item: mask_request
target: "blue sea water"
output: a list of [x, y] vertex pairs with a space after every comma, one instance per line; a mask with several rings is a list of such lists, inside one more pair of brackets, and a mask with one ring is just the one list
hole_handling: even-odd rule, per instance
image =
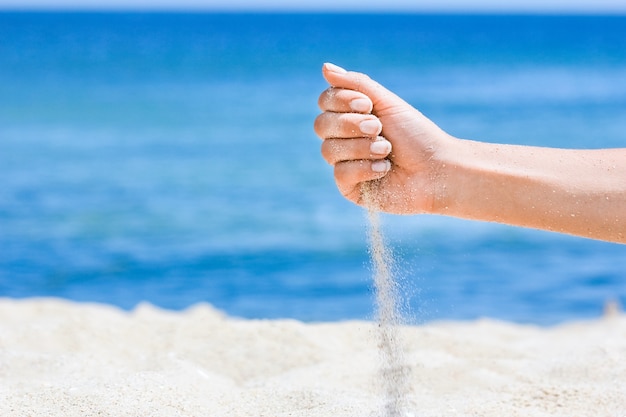
[[[373, 318], [373, 302], [363, 211], [339, 196], [312, 129], [318, 94], [326, 87], [319, 71], [325, 60], [366, 72], [398, 93], [455, 136], [489, 141], [562, 147], [626, 147], [626, 16], [537, 16], [322, 14], [46, 13], [0, 13], [0, 297], [55, 297], [112, 304], [130, 309], [143, 300], [170, 309], [183, 309], [197, 302], [209, 302], [232, 315], [254, 318], [288, 317], [310, 321]], [[385, 233], [398, 258], [398, 273], [414, 321], [488, 317], [542, 324], [599, 316], [606, 299], [626, 301], [626, 246], [519, 228], [424, 215], [383, 217]]]

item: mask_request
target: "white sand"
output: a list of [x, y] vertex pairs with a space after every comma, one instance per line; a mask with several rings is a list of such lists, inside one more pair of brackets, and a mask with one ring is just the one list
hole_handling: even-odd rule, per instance
[[[232, 319], [204, 304], [178, 314], [143, 305], [130, 314], [111, 307], [47, 300], [0, 300], [0, 416], [379, 416], [382, 400], [376, 379], [378, 363], [375, 329], [370, 322], [306, 324], [295, 321], [260, 321]], [[408, 401], [415, 416], [591, 416], [626, 417], [626, 317], [620, 316], [547, 328], [523, 326], [487, 320], [465, 323], [440, 323], [403, 329], [407, 346], [407, 359], [413, 369]]]

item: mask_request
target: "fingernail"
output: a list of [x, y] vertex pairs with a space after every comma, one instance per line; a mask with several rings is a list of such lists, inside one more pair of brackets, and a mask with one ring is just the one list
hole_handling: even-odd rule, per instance
[[363, 98], [359, 98], [361, 99], [355, 99], [350, 102], [349, 105], [352, 110], [356, 112], [363, 113], [370, 113], [372, 110], [372, 103], [369, 99]]
[[372, 154], [387, 155], [391, 150], [391, 143], [385, 140], [378, 140], [373, 142], [372, 142], [370, 146], [370, 151]]
[[372, 162], [371, 167], [372, 171], [380, 173], [386, 172], [390, 170], [391, 166], [391, 165], [390, 161], [386, 160], [379, 160], [381, 161], [376, 161]]
[[359, 128], [361, 132], [367, 135], [378, 135], [382, 129], [381, 122], [376, 119], [369, 119], [363, 121], [359, 123]]
[[324, 65], [327, 70], [333, 72], [341, 74], [344, 74], [348, 72], [344, 69], [334, 64], [330, 63], [325, 63]]

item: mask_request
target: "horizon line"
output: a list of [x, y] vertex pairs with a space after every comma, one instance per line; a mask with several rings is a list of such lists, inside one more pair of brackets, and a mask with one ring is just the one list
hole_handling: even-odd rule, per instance
[[216, 13], [235, 14], [256, 13], [297, 14], [437, 14], [457, 15], [461, 14], [476, 15], [531, 15], [596, 16], [626, 16], [626, 6], [619, 8], [537, 8], [511, 7], [500, 8], [488, 7], [472, 7], [468, 8], [450, 7], [394, 7], [378, 8], [374, 7], [357, 9], [346, 7], [327, 8], [317, 7], [225, 7], [162, 5], [158, 6], [128, 5], [78, 5], [43, 6], [39, 5], [27, 6], [6, 6], [0, 5], [0, 12], [21, 12], [25, 13], [50, 12], [79, 12], [144, 13]]

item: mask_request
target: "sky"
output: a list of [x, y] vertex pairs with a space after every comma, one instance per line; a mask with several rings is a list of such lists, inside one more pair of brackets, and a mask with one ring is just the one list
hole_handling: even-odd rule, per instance
[[560, 13], [613, 13], [626, 14], [626, 0], [428, 0], [379, 0], [375, 1], [359, 0], [191, 0], [0, 0], [0, 9], [125, 9], [160, 10], [243, 10], [328, 11], [445, 11], [478, 12], [537, 12]]

